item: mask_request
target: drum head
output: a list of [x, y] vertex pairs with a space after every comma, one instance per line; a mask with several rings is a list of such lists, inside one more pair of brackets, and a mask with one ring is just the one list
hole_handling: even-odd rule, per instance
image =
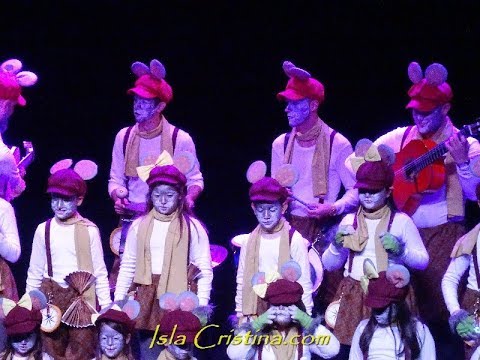
[[332, 302], [327, 308], [325, 312], [325, 321], [328, 326], [333, 329], [335, 328], [336, 321], [338, 313], [340, 306], [340, 300], [335, 300], [337, 301]]
[[122, 228], [121, 227], [114, 229], [110, 236], [110, 247], [113, 253], [118, 256], [120, 247], [121, 233]]
[[227, 257], [228, 253], [227, 249], [222, 246], [218, 245], [210, 244], [210, 250], [212, 262], [212, 267], [214, 268], [221, 264]]
[[41, 310], [42, 317], [41, 330], [45, 332], [50, 333], [56, 330], [60, 325], [61, 320], [62, 316], [61, 310], [56, 306], [48, 303], [47, 307]]
[[308, 253], [308, 256], [310, 264], [311, 269], [312, 291], [316, 292], [320, 286], [322, 282], [323, 278], [323, 266], [321, 262], [321, 260], [318, 254], [315, 250], [311, 248]]

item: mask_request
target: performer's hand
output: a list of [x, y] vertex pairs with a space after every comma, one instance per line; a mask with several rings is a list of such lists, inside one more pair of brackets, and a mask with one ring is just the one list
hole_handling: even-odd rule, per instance
[[475, 330], [475, 321], [472, 315], [469, 315], [467, 311], [460, 309], [452, 314], [449, 319], [449, 323], [452, 330], [458, 334], [463, 340], [467, 341], [477, 339], [479, 338], [479, 334]]
[[336, 211], [336, 209], [333, 204], [310, 203], [308, 206], [307, 210], [309, 217], [313, 217], [319, 219], [319, 220], [331, 217], [335, 215]]
[[469, 159], [468, 155], [468, 151], [469, 147], [467, 139], [462, 135], [453, 134], [445, 143], [446, 148], [447, 148], [456, 164], [461, 164], [467, 162]]
[[114, 206], [115, 212], [120, 215], [132, 215], [132, 211], [128, 209], [127, 210], [127, 205], [131, 204], [130, 203], [128, 199], [121, 199], [117, 198], [115, 201]]
[[313, 319], [305, 312], [301, 310], [295, 305], [292, 305], [288, 307], [289, 311], [292, 319], [298, 322], [302, 327], [302, 328], [307, 329], [311, 326]]
[[261, 330], [267, 325], [272, 324], [276, 316], [274, 313], [274, 309], [270, 307], [266, 312], [259, 316], [254, 320], [252, 322], [252, 326], [257, 332]]
[[190, 209], [193, 209], [195, 206], [195, 201], [192, 197], [187, 194], [185, 197], [185, 202], [186, 206]]
[[354, 233], [354, 231], [353, 226], [349, 225], [340, 225], [338, 229], [333, 242], [331, 243], [337, 248], [343, 248], [344, 238], [346, 235], [350, 235]]
[[396, 257], [402, 256], [404, 254], [405, 248], [405, 243], [400, 239], [390, 233], [386, 232], [386, 233], [380, 235], [380, 239], [384, 248], [386, 252]]

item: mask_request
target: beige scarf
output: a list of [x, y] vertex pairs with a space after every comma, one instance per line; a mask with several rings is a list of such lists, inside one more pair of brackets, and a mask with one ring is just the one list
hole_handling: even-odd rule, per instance
[[166, 150], [173, 157], [173, 146], [170, 125], [163, 115], [158, 126], [152, 130], [143, 132], [139, 130], [139, 124], [134, 125], [132, 129], [126, 146], [125, 157], [125, 176], [138, 177], [136, 168], [140, 165], [150, 165], [148, 164], [139, 164], [139, 155], [140, 139], [151, 139], [156, 137], [161, 134], [161, 143], [160, 150]]
[[[449, 152], [447, 152], [445, 157], [446, 185], [446, 195], [448, 219], [463, 218], [465, 213], [462, 188], [457, 174], [455, 162]], [[437, 131], [430, 139], [436, 142], [437, 144], [444, 141], [454, 134], [458, 133], [458, 129], [455, 129], [449, 117], [447, 117], [447, 120], [443, 126], [437, 130]], [[405, 144], [414, 139], [423, 139], [416, 126], [414, 126], [411, 130], [406, 139]]]
[[[33, 360], [35, 359], [33, 354], [31, 354], [24, 360]], [[11, 353], [7, 356], [6, 360], [7, 358], [7, 360], [11, 360], [13, 359], [13, 355], [15, 354]], [[4, 357], [4, 353], [3, 353], [1, 354], [0, 355], [0, 356]]]
[[152, 283], [150, 242], [152, 235], [154, 223], [154, 219], [164, 222], [170, 222], [166, 236], [165, 243], [163, 263], [161, 275], [157, 290], [157, 299], [166, 292], [171, 292], [177, 294], [187, 290], [188, 286], [187, 275], [187, 269], [188, 261], [187, 257], [189, 244], [188, 228], [185, 217], [180, 221], [178, 210], [170, 215], [163, 215], [152, 209], [148, 214], [144, 216], [139, 225], [137, 236], [137, 256], [134, 282], [143, 285], [151, 285]]
[[[177, 360], [174, 356], [174, 355], [170, 353], [167, 349], [165, 349], [158, 355], [160, 356], [156, 359], [159, 360]], [[193, 357], [189, 357], [188, 360], [192, 360], [196, 358]]]
[[[261, 237], [265, 232], [259, 224], [250, 235], [247, 244], [243, 277], [242, 298], [242, 311], [244, 316], [253, 315], [257, 315], [257, 303], [258, 299], [252, 288], [251, 280], [255, 274], [259, 271], [260, 249]], [[269, 233], [274, 233], [281, 232], [278, 262], [278, 272], [281, 265], [290, 259], [289, 233], [290, 225], [283, 217], [275, 228]]]
[[457, 240], [456, 244], [454, 246], [451, 254], [451, 258], [455, 258], [459, 257], [463, 255], [471, 255], [474, 248], [477, 242], [480, 231], [480, 222], [474, 228]]
[[291, 135], [287, 144], [284, 156], [284, 164], [291, 164], [292, 161], [295, 139], [306, 141], [316, 140], [316, 144], [312, 162], [312, 176], [313, 196], [324, 199], [328, 190], [328, 177], [330, 158], [330, 137], [328, 134], [328, 127], [319, 117], [317, 122], [311, 129], [304, 133], [300, 133], [296, 131], [296, 128], [293, 128]]
[[[76, 215], [64, 221], [57, 221], [56, 218], [52, 219], [61, 225], [74, 225], [74, 236], [75, 250], [77, 258], [77, 263], [78, 269], [87, 271], [93, 274], [94, 272], [92, 256], [90, 244], [90, 237], [88, 229], [89, 226], [93, 227], [97, 227], [92, 221], [82, 217], [77, 211]], [[96, 300], [95, 283], [91, 287], [84, 292], [83, 296], [86, 301], [96, 309]]]
[[[124, 355], [125, 354], [121, 354], [116, 357], [115, 356], [115, 360], [129, 360], [128, 356]], [[102, 360], [111, 360], [113, 359], [106, 356], [107, 355], [102, 354], [101, 359]], [[127, 346], [129, 345], [124, 345]]]
[[344, 247], [356, 252], [361, 252], [367, 244], [369, 238], [368, 233], [368, 228], [365, 219], [380, 219], [380, 222], [377, 226], [375, 232], [375, 251], [377, 267], [377, 272], [386, 271], [388, 266], [388, 255], [381, 242], [380, 235], [388, 231], [391, 214], [391, 210], [388, 205], [386, 205], [373, 213], [366, 212], [361, 206], [357, 212], [357, 228], [354, 234], [344, 236]]
[[[298, 336], [299, 334], [297, 328], [291, 327], [288, 331], [285, 338], [280, 345], [276, 345], [277, 341], [274, 341], [275, 344], [270, 344], [275, 355], [275, 359], [280, 360], [290, 360], [295, 358], [295, 352], [298, 351], [297, 348], [298, 345], [293, 345], [298, 343]], [[283, 335], [277, 330], [273, 330], [271, 334], [270, 340], [276, 339]]]

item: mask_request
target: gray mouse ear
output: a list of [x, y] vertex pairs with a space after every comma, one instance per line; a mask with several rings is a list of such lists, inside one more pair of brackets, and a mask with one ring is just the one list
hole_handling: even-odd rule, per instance
[[425, 72], [425, 77], [428, 83], [435, 86], [438, 86], [442, 84], [447, 80], [448, 74], [447, 70], [443, 65], [436, 63], [434, 63], [429, 66], [428, 67]]
[[300, 80], [306, 80], [311, 77], [311, 74], [307, 71], [298, 67], [295, 66], [292, 62], [288, 61], [284, 61], [283, 65], [283, 69], [287, 76], [299, 79]]
[[150, 71], [153, 76], [159, 80], [161, 80], [165, 78], [166, 76], [166, 70], [164, 66], [161, 62], [156, 59], [153, 59], [150, 63]]
[[150, 71], [147, 65], [141, 62], [135, 62], [131, 65], [131, 69], [134, 74], [138, 77], [140, 77], [146, 74], [149, 74], [150, 72]]
[[419, 83], [423, 78], [423, 72], [420, 65], [416, 62], [411, 62], [408, 67], [408, 75], [410, 80], [415, 84]]

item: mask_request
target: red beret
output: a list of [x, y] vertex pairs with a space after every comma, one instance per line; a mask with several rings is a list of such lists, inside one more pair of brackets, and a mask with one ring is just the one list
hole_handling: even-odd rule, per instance
[[47, 193], [51, 193], [66, 196], [85, 196], [87, 191], [87, 187], [86, 182], [82, 179], [78, 173], [71, 169], [63, 169], [56, 172], [49, 177], [48, 182], [47, 189]]
[[428, 84], [425, 78], [419, 82], [411, 86], [408, 93], [411, 99], [405, 108], [412, 108], [421, 111], [428, 112], [433, 110], [439, 106], [450, 102], [453, 96], [453, 93], [449, 84], [445, 82], [440, 85], [434, 85]]
[[16, 79], [15, 75], [13, 74], [0, 72], [0, 99], [11, 100], [15, 102], [21, 106], [26, 106], [26, 101], [21, 94], [21, 88]]
[[321, 104], [324, 100], [324, 88], [323, 84], [314, 78], [310, 78], [303, 80], [293, 77], [291, 77], [288, 82], [285, 90], [277, 94], [277, 98], [280, 100], [290, 101], [302, 100], [300, 99], [308, 98], [313, 100], [317, 100]]
[[163, 183], [171, 185], [175, 185], [186, 186], [187, 179], [183, 173], [176, 167], [172, 165], [165, 165], [163, 166], [157, 166], [151, 171], [149, 176], [146, 182], [150, 187], [158, 183]]
[[104, 313], [99, 316], [95, 322], [96, 325], [102, 322], [109, 321], [113, 322], [118, 323], [124, 326], [129, 333], [133, 333], [135, 326], [135, 321], [129, 318], [125, 312], [113, 309], [109, 309]]
[[286, 188], [281, 185], [277, 180], [269, 177], [264, 177], [250, 186], [249, 195], [251, 202], [271, 202], [278, 201], [282, 203], [287, 199], [288, 195]]
[[394, 177], [394, 173], [391, 167], [382, 161], [373, 161], [375, 162], [365, 161], [358, 169], [356, 175], [356, 179], [357, 181], [354, 187], [359, 188], [371, 190], [380, 190], [391, 187], [393, 184]]
[[385, 271], [379, 273], [379, 278], [375, 279], [371, 279], [369, 282], [367, 295], [365, 299], [365, 305], [372, 308], [383, 308], [393, 303], [403, 301], [407, 296], [409, 287], [405, 286], [400, 288], [395, 287], [395, 285], [387, 279]]
[[163, 79], [160, 80], [156, 78], [149, 74], [144, 74], [137, 79], [134, 87], [128, 90], [128, 94], [135, 94], [143, 98], [150, 99], [158, 98], [163, 102], [167, 103], [171, 101], [173, 97], [173, 92], [171, 86]]
[[284, 279], [280, 279], [268, 285], [266, 293], [264, 300], [273, 305], [292, 305], [298, 303], [301, 299], [304, 292], [302, 286], [298, 282], [294, 282]]
[[186, 342], [193, 343], [195, 337], [200, 330], [202, 326], [200, 322], [199, 318], [192, 313], [187, 311], [179, 310], [175, 310], [166, 313], [163, 317], [161, 321], [159, 330], [162, 335], [171, 335], [176, 324], [174, 341], [178, 340], [178, 335], [184, 335], [186, 338]]
[[5, 318], [4, 323], [5, 329], [8, 336], [24, 334], [30, 333], [41, 324], [42, 320], [42, 316], [39, 310], [34, 310], [31, 311], [26, 308], [17, 305], [11, 310]]

